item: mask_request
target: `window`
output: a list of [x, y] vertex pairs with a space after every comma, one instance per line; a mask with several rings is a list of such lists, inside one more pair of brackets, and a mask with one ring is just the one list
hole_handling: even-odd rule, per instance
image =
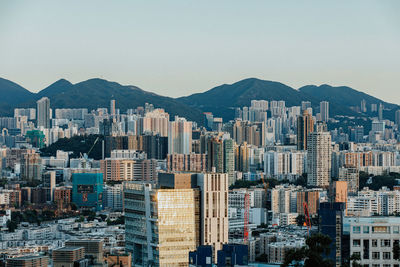
[[384, 241], [382, 238], [381, 243], [381, 247], [390, 247], [391, 242], [390, 241], [389, 239], [385, 239]]
[[360, 247], [361, 244], [360, 239], [354, 239], [353, 242], [353, 247]]
[[389, 228], [386, 226], [373, 226], [372, 228], [372, 232], [375, 233], [389, 233]]
[[386, 260], [390, 260], [391, 258], [391, 253], [389, 252], [383, 252], [383, 259]]
[[378, 245], [378, 243], [376, 239], [372, 239], [372, 247], [377, 247]]
[[393, 233], [399, 233], [399, 226], [393, 226]]
[[361, 227], [359, 226], [353, 226], [353, 233], [358, 234], [360, 234], [361, 230]]
[[380, 252], [372, 252], [372, 259], [376, 259], [374, 260], [379, 259], [380, 259]]
[[369, 232], [369, 226], [363, 226], [363, 232], [364, 234], [368, 234]]
[[359, 257], [361, 257], [361, 252], [353, 252], [353, 255]]

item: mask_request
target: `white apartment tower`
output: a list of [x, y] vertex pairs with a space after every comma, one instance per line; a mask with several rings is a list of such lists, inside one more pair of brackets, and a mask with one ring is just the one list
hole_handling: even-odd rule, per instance
[[325, 101], [321, 101], [323, 102], [320, 102], [320, 110], [321, 120], [325, 122], [327, 122], [329, 119], [329, 102]]
[[50, 99], [46, 97], [44, 97], [37, 101], [37, 128], [42, 127], [47, 129], [50, 128]]
[[331, 157], [332, 151], [331, 140], [331, 136], [329, 132], [323, 131], [322, 127], [319, 127], [318, 131], [309, 133], [308, 137], [307, 156], [307, 171], [308, 175], [307, 184], [311, 186], [328, 187], [330, 183], [331, 175]]

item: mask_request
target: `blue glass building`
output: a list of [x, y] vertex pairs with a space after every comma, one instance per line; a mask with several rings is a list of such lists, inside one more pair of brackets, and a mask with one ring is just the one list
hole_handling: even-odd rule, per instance
[[210, 245], [202, 245], [204, 246], [199, 246], [196, 251], [193, 251], [189, 252], [189, 265], [191, 266], [212, 267], [212, 258], [213, 260], [212, 246]]
[[239, 244], [224, 244], [222, 250], [219, 250], [217, 254], [217, 265], [218, 267], [227, 266], [248, 265], [248, 247], [247, 245]]
[[343, 240], [343, 219], [345, 207], [345, 203], [337, 202], [324, 202], [320, 204], [319, 211], [319, 215], [320, 221], [319, 230], [322, 234], [327, 235], [332, 239], [330, 254], [326, 256], [329, 258], [335, 263], [335, 266], [341, 266], [344, 259], [342, 254], [345, 243]]
[[103, 200], [103, 173], [74, 173], [72, 176], [73, 189], [72, 192], [72, 200], [78, 207], [83, 208], [92, 208], [97, 211], [104, 209], [102, 204]]

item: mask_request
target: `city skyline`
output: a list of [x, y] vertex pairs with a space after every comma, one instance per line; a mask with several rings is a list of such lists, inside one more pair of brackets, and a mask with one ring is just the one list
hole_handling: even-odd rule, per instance
[[3, 40], [0, 45], [0, 72], [2, 77], [16, 82], [35, 93], [60, 78], [64, 78], [74, 83], [96, 77], [119, 82], [123, 84], [132, 84], [149, 91], [168, 96], [177, 97], [205, 91], [224, 83], [231, 83], [250, 77], [278, 81], [295, 88], [309, 84], [329, 84], [334, 86], [345, 85], [390, 102], [400, 103], [400, 95], [397, 91], [396, 85], [400, 54], [397, 48], [400, 38], [399, 30], [400, 20], [395, 16], [399, 6], [398, 2], [354, 1], [345, 5], [310, 1], [300, 4], [292, 2], [282, 3], [255, 2], [248, 4], [225, 2], [212, 3], [207, 1], [190, 5], [179, 1], [173, 1], [168, 4], [140, 3], [121, 3], [108, 5], [103, 2], [87, 2], [76, 5], [69, 3], [54, 4], [49, 1], [29, 2], [4, 1], [0, 4], [1, 26]]

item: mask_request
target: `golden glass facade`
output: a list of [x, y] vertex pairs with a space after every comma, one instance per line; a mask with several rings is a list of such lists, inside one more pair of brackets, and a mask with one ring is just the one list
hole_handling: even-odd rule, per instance
[[198, 189], [157, 189], [150, 184], [141, 184], [133, 182], [127, 182], [124, 187], [125, 207], [126, 241], [126, 245], [127, 251], [132, 253], [132, 266], [188, 266], [188, 259], [189, 251], [194, 251], [200, 243], [199, 231], [200, 223], [200, 194]]
[[188, 256], [190, 251], [195, 251], [199, 243], [199, 226], [200, 222], [199, 199], [199, 191], [192, 189], [161, 189], [157, 191], [158, 221], [159, 260], [160, 266], [188, 266]]

